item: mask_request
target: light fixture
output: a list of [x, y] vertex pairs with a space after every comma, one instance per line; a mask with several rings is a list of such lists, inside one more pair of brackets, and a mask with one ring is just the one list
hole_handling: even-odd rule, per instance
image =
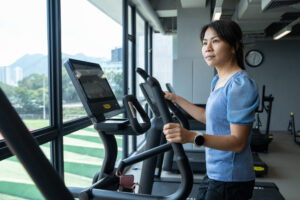
[[273, 39], [276, 40], [277, 40], [283, 37], [291, 32], [291, 27], [288, 26], [284, 28], [280, 30], [280, 31], [275, 34], [274, 33]]
[[213, 18], [212, 16], [212, 21], [215, 21], [220, 19], [222, 14], [222, 8], [220, 7], [215, 7], [214, 9]]
[[276, 40], [277, 40], [283, 37], [288, 34], [292, 31], [292, 27], [298, 23], [300, 22], [300, 18], [298, 18], [292, 22], [279, 31], [275, 34], [273, 35], [273, 39]]

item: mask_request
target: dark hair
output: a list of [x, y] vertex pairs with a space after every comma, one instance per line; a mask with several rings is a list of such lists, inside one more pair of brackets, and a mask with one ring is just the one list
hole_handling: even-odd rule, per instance
[[236, 22], [229, 20], [216, 20], [218, 21], [214, 21], [209, 24], [205, 25], [202, 29], [200, 35], [200, 39], [202, 43], [204, 38], [205, 33], [208, 28], [212, 28], [217, 34], [219, 37], [229, 43], [229, 45], [235, 49], [237, 62], [239, 66], [243, 69], [245, 69], [244, 60], [244, 46], [242, 40], [242, 32], [240, 27]]

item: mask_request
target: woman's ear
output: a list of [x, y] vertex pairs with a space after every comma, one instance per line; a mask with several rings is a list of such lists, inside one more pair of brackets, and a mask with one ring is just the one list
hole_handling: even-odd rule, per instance
[[233, 46], [231, 49], [232, 54], [236, 54], [236, 50], [237, 51]]

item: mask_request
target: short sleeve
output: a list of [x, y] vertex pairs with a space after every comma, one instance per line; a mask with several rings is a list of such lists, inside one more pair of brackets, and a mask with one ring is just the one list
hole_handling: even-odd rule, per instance
[[259, 104], [259, 97], [257, 88], [256, 84], [253, 80], [246, 76], [242, 76], [233, 80], [231, 86], [228, 91], [227, 98], [228, 102], [227, 107], [227, 117], [228, 121], [232, 124], [252, 124], [255, 118], [255, 111]]

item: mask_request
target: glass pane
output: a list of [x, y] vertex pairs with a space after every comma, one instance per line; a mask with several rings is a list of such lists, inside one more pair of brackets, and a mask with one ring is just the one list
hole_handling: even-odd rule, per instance
[[128, 34], [131, 35], [132, 35], [132, 10], [131, 6], [128, 6]]
[[[145, 57], [144, 59], [145, 53], [145, 44], [144, 46], [145, 40], [145, 23], [143, 19], [137, 14], [136, 17], [136, 57], [136, 61], [137, 67], [144, 69], [145, 69]], [[137, 99], [142, 99], [144, 98], [140, 88], [139, 85], [143, 80], [138, 74], [137, 76], [136, 85], [137, 89], [137, 93], [136, 95]]]
[[133, 94], [133, 90], [132, 86], [133, 82], [132, 72], [133, 68], [132, 63], [132, 47], [133, 45], [131, 41], [128, 41], [128, 68], [127, 66], [128, 74], [128, 94]]
[[172, 78], [173, 70], [172, 72], [173, 62], [173, 36], [169, 35], [155, 34], [153, 34], [153, 76], [156, 77], [159, 81], [161, 85], [163, 90], [167, 90], [165, 84], [167, 83], [171, 83], [172, 85]]
[[21, 1], [19, 0], [12, 0], [10, 1], [1, 1], [0, 6], [0, 53], [1, 57], [0, 62], [0, 86], [7, 96], [29, 129], [34, 130], [49, 126], [49, 98], [48, 75], [47, 28], [47, 22], [46, 1], [36, 0]]
[[[100, 171], [104, 158], [104, 154], [105, 152], [103, 144], [96, 130], [91, 126], [65, 136], [64, 139], [64, 171], [65, 181], [67, 186], [86, 187], [91, 186], [93, 178], [96, 173]], [[122, 136], [116, 136], [117, 140], [118, 148], [118, 155], [117, 160], [121, 159], [122, 155]]]
[[[27, 200], [38, 199], [44, 199], [39, 191], [23, 167], [20, 163], [16, 156], [14, 156], [0, 162], [0, 178], [1, 176], [0, 183], [0, 199], [11, 200], [22, 200], [29, 199]], [[46, 156], [50, 161], [50, 143], [47, 143], [40, 146]]]
[[[97, 63], [99, 63], [104, 71], [109, 82], [118, 100], [121, 100], [122, 94], [122, 26], [120, 22], [122, 4], [115, 3], [111, 5], [114, 9], [118, 10], [117, 14], [110, 15], [110, 8], [104, 7], [105, 3], [101, 1], [71, 0], [61, 0], [62, 39], [62, 64], [69, 58], [72, 58]], [[64, 121], [69, 120], [83, 116], [87, 116], [73, 86], [63, 66], [63, 115]]]

